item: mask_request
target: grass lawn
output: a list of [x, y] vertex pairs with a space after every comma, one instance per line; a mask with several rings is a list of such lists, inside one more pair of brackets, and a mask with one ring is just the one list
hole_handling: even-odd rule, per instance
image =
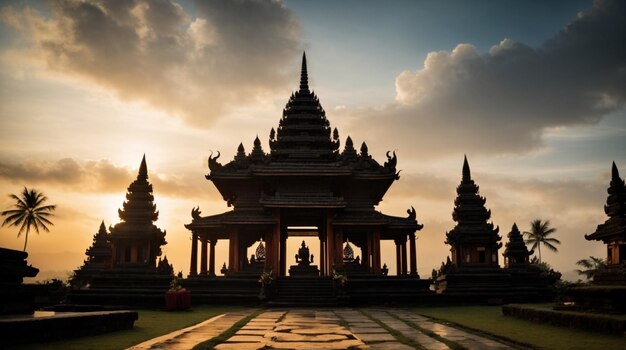
[[462, 306], [460, 307], [424, 307], [412, 308], [411, 310], [422, 315], [432, 317], [439, 320], [446, 321], [471, 329], [505, 338], [517, 343], [526, 344], [534, 348], [543, 349], [599, 349], [608, 350], [612, 349], [621, 350], [626, 349], [626, 338], [624, 337], [588, 332], [581, 330], [561, 327], [503, 316], [499, 306]]
[[198, 306], [189, 311], [179, 311], [175, 312], [144, 310], [139, 311], [139, 319], [136, 321], [133, 329], [113, 332], [96, 336], [91, 336], [42, 344], [31, 344], [14, 348], [19, 349], [28, 350], [32, 349], [69, 350], [85, 350], [89, 349], [106, 350], [114, 350], [125, 349], [149, 339], [166, 334], [179, 329], [191, 326], [214, 316], [220, 314], [241, 309], [240, 307], [226, 306]]

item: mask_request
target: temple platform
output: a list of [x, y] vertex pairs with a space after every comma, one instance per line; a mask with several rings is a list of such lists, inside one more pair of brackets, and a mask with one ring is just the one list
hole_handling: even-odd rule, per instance
[[88, 312], [59, 312], [37, 311], [32, 315], [6, 316], [0, 317], [0, 334], [2, 334], [2, 346], [41, 342], [94, 335], [114, 331], [133, 328], [135, 322], [138, 318], [138, 313], [134, 311], [110, 311]]

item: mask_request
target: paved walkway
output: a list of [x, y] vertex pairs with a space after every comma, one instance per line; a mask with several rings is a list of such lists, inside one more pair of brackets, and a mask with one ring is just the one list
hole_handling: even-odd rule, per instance
[[[410, 312], [404, 309], [378, 309], [374, 308], [354, 309], [285, 309], [265, 311], [251, 320], [223, 343], [216, 346], [217, 350], [278, 349], [363, 349], [382, 350], [433, 349], [438, 350], [449, 349], [448, 344], [455, 344], [470, 350], [478, 349], [501, 350], [513, 349], [508, 345], [449, 326], [434, 322], [430, 319]], [[242, 312], [222, 314], [198, 325], [162, 336], [130, 348], [134, 350], [155, 349], [190, 349], [195, 345], [218, 335], [231, 327], [238, 321], [255, 311], [247, 310]]]

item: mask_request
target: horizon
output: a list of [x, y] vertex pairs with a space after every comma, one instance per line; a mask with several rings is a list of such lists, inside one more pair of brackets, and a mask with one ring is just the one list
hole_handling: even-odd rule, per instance
[[[542, 251], [543, 259], [568, 280], [577, 280], [575, 261], [592, 256], [606, 258], [606, 245], [583, 238], [608, 218], [604, 212], [612, 162], [626, 175], [626, 114], [623, 70], [626, 66], [626, 11], [620, 1], [568, 1], [524, 4], [511, 1], [471, 3], [453, 1], [434, 4], [402, 1], [387, 5], [376, 2], [352, 2], [244, 1], [240, 2], [142, 1], [123, 6], [91, 0], [81, 3], [8, 2], [0, 8], [0, 97], [0, 210], [10, 209], [8, 194], [19, 193], [24, 186], [42, 191], [57, 208], [50, 233], [30, 234], [27, 261], [41, 270], [36, 280], [60, 278], [80, 266], [103, 219], [107, 228], [119, 222], [117, 212], [145, 154], [159, 218], [155, 225], [168, 233], [163, 251], [176, 272], [188, 273], [192, 234], [183, 225], [191, 222], [191, 210], [198, 205], [205, 216], [226, 211], [226, 202], [206, 178], [208, 154], [220, 150], [223, 160], [233, 158], [240, 141], [249, 152], [257, 135], [267, 151], [270, 128], [277, 127], [282, 108], [298, 85], [300, 57], [306, 50], [310, 88], [316, 92], [332, 126], [338, 128], [342, 145], [350, 135], [356, 148], [365, 141], [373, 158], [382, 163], [388, 150], [397, 151], [400, 174], [376, 210], [401, 217], [413, 205], [424, 228], [416, 233], [419, 276], [426, 278], [450, 255], [444, 234], [456, 225], [451, 216], [465, 153], [480, 191], [505, 244], [512, 224], [527, 232], [533, 219], [550, 220], [561, 243], [558, 253]], [[16, 228], [0, 227], [0, 246], [21, 250], [24, 237], [16, 238]], [[382, 260], [395, 273], [394, 243], [384, 242]], [[227, 258], [227, 242], [217, 242], [217, 269]], [[287, 257], [297, 251], [299, 236], [288, 240]], [[320, 255], [309, 239], [312, 254]]]

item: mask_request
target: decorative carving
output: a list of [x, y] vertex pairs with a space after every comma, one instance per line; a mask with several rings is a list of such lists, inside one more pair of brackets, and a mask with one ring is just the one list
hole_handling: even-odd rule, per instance
[[413, 206], [412, 205], [410, 209], [407, 209], [408, 217], [410, 219], [416, 219], [416, 212]]
[[201, 211], [199, 209], [199, 205], [198, 207], [192, 208], [191, 215], [194, 220], [199, 220], [201, 218], [200, 213], [201, 215]]
[[388, 159], [387, 162], [384, 163], [384, 168], [395, 171], [397, 163], [397, 157], [395, 151], [395, 149], [392, 154], [393, 154], [393, 157], [392, 157], [388, 154], [392, 151], [388, 151], [387, 150], [386, 155]]
[[343, 250], [343, 261], [346, 262], [350, 262], [354, 261], [354, 253], [353, 249], [349, 243], [349, 242], [348, 238], [346, 241], [346, 245]]
[[208, 159], [208, 165], [210, 170], [213, 171], [221, 169], [223, 167], [217, 160], [220, 156], [221, 155], [219, 151], [217, 151], [217, 155], [214, 157], [212, 157], [213, 153], [211, 150], [211, 153]]
[[263, 242], [262, 238], [255, 251], [257, 261], [264, 261], [266, 258], [266, 251]]

